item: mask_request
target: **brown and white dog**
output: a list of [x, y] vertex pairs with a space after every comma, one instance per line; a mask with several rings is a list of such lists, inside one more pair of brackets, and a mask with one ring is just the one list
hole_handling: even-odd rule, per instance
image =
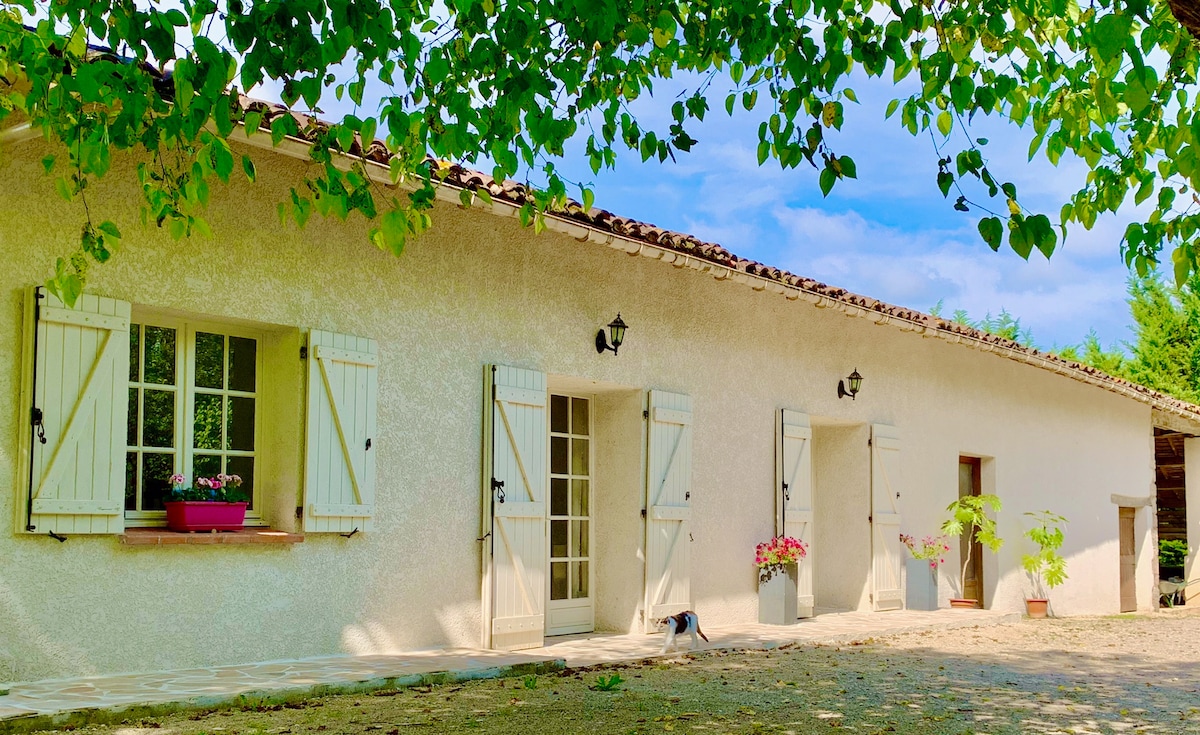
[[656, 622], [659, 628], [665, 630], [666, 636], [662, 650], [664, 654], [675, 644], [676, 636], [685, 633], [690, 633], [692, 640], [692, 648], [696, 650], [699, 646], [697, 635], [708, 643], [708, 639], [700, 628], [697, 614], [689, 610], [662, 619]]

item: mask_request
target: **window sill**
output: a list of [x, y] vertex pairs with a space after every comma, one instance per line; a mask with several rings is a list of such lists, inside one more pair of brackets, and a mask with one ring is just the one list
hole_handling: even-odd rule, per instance
[[211, 532], [177, 532], [162, 528], [129, 528], [119, 537], [121, 545], [152, 546], [190, 544], [194, 545], [231, 544], [293, 544], [303, 542], [304, 538], [303, 534], [295, 534], [264, 527], [248, 527], [237, 531]]

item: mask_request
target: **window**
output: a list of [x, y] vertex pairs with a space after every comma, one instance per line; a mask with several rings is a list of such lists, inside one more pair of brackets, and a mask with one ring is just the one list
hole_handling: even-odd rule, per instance
[[261, 334], [248, 329], [224, 325], [135, 315], [129, 331], [129, 375], [125, 493], [126, 519], [150, 522], [163, 518], [164, 504], [170, 492], [169, 475], [179, 473], [191, 479], [223, 473], [240, 475], [249, 500], [248, 519], [258, 519], [259, 498], [254, 480], [258, 442], [262, 365]]
[[584, 599], [589, 597], [590, 485], [591, 478], [589, 401], [585, 398], [551, 394], [550, 403], [550, 595], [551, 601]]

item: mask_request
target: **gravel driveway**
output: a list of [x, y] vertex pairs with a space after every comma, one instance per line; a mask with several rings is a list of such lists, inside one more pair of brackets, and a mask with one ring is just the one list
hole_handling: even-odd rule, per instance
[[225, 735], [321, 733], [325, 735], [478, 732], [536, 735], [563, 733], [828, 733], [832, 732], [952, 734], [991, 733], [1200, 733], [1200, 609], [1177, 609], [1146, 615], [1023, 621], [1017, 624], [895, 636], [842, 646], [799, 647], [774, 651], [708, 652], [634, 665], [576, 670], [557, 675], [312, 699], [290, 705], [187, 714], [84, 729], [118, 735], [175, 733]]

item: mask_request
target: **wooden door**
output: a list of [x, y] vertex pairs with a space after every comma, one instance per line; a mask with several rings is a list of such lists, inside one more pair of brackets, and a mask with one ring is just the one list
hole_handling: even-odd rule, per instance
[[[977, 600], [978, 606], [983, 607], [983, 545], [971, 534], [964, 534], [959, 538], [960, 552], [960, 563], [967, 558], [969, 552], [970, 558], [966, 568], [962, 598]], [[981, 492], [981, 459], [972, 457], [959, 457], [959, 497], [970, 495], [979, 496]]]
[[798, 603], [798, 617], [812, 617], [814, 609], [813, 576], [815, 550], [813, 546], [814, 533], [813, 486], [811, 449], [812, 432], [808, 415], [785, 409], [780, 411], [778, 425], [777, 458], [777, 506], [780, 510], [777, 519], [777, 533], [804, 541], [808, 547], [808, 557], [799, 564], [797, 581]]
[[690, 581], [690, 526], [692, 423], [691, 403], [689, 396], [651, 390], [648, 401], [648, 432], [646, 516], [646, 573], [644, 626], [647, 633], [655, 631], [654, 621], [691, 608]]
[[492, 648], [510, 650], [543, 646], [547, 561], [546, 527], [547, 443], [546, 376], [540, 372], [495, 365], [491, 371], [490, 454], [484, 477], [490, 494], [491, 590], [486, 609], [491, 619], [490, 643]]
[[1136, 553], [1134, 527], [1136, 508], [1120, 507], [1119, 512], [1119, 543], [1120, 565], [1120, 612], [1133, 612], [1137, 610], [1136, 579]]
[[899, 539], [901, 520], [900, 508], [902, 484], [900, 457], [902, 444], [899, 431], [896, 427], [884, 425], [872, 425], [872, 468], [871, 480], [872, 494], [871, 520], [872, 532], [872, 604], [876, 611], [898, 609], [903, 608], [904, 598], [902, 572], [904, 565], [903, 547]]

